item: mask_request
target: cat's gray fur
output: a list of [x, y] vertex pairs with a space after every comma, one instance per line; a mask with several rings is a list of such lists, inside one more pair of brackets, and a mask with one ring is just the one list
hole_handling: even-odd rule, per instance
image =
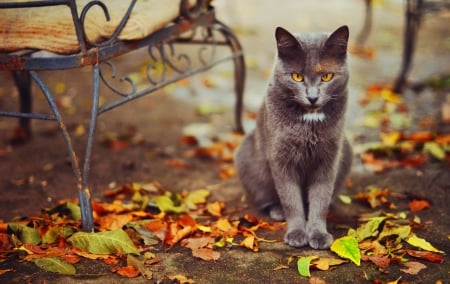
[[[265, 100], [258, 114], [256, 129], [247, 135], [236, 152], [235, 163], [249, 201], [259, 209], [268, 211], [273, 220], [287, 220], [286, 244], [296, 247], [308, 246], [318, 249], [328, 248], [334, 239], [326, 228], [326, 217], [334, 190], [342, 186], [350, 168], [352, 159], [351, 148], [343, 133], [347, 96], [348, 69], [346, 59], [349, 30], [344, 25], [331, 34], [313, 33], [292, 35], [283, 28], [276, 28], [277, 53]], [[302, 73], [304, 77], [304, 82], [295, 82], [290, 75], [294, 72]], [[330, 82], [321, 82], [321, 75], [332, 72], [334, 76]]]

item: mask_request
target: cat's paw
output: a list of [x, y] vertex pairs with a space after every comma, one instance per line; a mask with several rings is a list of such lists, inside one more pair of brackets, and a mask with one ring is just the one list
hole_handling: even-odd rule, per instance
[[269, 215], [273, 220], [278, 221], [284, 221], [285, 219], [284, 212], [280, 205], [275, 205], [277, 206], [272, 206], [269, 211]]
[[308, 244], [308, 239], [306, 234], [303, 230], [297, 229], [294, 230], [286, 233], [285, 238], [285, 244], [286, 242], [289, 246], [296, 247], [302, 247]]
[[311, 248], [316, 249], [325, 249], [329, 248], [333, 241], [334, 240], [332, 235], [327, 232], [314, 231], [308, 235], [308, 243]]

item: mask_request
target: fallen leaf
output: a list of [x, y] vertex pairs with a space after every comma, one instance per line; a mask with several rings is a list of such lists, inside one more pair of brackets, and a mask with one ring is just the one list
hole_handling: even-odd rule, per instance
[[409, 205], [409, 207], [410, 211], [414, 213], [430, 207], [430, 203], [426, 200], [411, 200], [408, 205]]
[[343, 258], [351, 260], [354, 263], [358, 266], [360, 266], [361, 255], [358, 247], [358, 243], [356, 239], [354, 237], [350, 236], [345, 236], [334, 240], [334, 241], [331, 245], [330, 249], [334, 252], [339, 256]]
[[61, 274], [71, 275], [75, 275], [76, 271], [75, 267], [71, 264], [64, 261], [56, 257], [48, 257], [44, 258], [37, 258], [32, 260], [37, 266], [47, 271], [53, 272]]
[[217, 217], [221, 217], [222, 215], [221, 210], [222, 212], [223, 207], [223, 203], [218, 201], [210, 203], [207, 204], [207, 209], [208, 213], [212, 215], [213, 216]]
[[403, 265], [407, 267], [406, 269], [399, 269], [403, 272], [408, 273], [406, 274], [417, 275], [423, 268], [424, 270], [427, 266], [419, 262], [410, 261], [403, 264]]
[[341, 202], [348, 205], [351, 204], [352, 200], [350, 196], [341, 194], [339, 194], [338, 197]]
[[311, 276], [310, 271], [310, 265], [312, 260], [318, 258], [317, 256], [307, 256], [305, 257], [300, 257], [297, 262], [297, 269], [299, 274], [304, 277], [309, 277]]
[[138, 269], [133, 266], [129, 265], [125, 266], [119, 267], [114, 267], [110, 270], [115, 273], [116, 273], [121, 276], [131, 278], [137, 277], [140, 273], [140, 272]]
[[444, 261], [444, 256], [434, 253], [426, 251], [419, 251], [407, 249], [405, 249], [405, 252], [409, 255], [413, 257], [425, 260], [430, 262], [437, 263], [443, 263]]
[[128, 256], [127, 254], [127, 265], [135, 267], [143, 276], [144, 278], [148, 279], [152, 279], [153, 275], [151, 271], [146, 267], [145, 266], [145, 259], [143, 260], [141, 260], [136, 257], [129, 254]]
[[139, 254], [137, 249], [125, 231], [121, 230], [113, 230], [104, 232], [94, 233], [78, 232], [73, 234], [68, 240], [73, 246], [78, 248], [84, 251], [96, 254], [126, 254], [128, 253]]
[[444, 160], [446, 156], [446, 154], [444, 150], [438, 143], [434, 142], [426, 142], [423, 147], [423, 151], [431, 155], [435, 158], [439, 160]]
[[312, 260], [311, 265], [315, 268], [325, 271], [327, 270], [332, 266], [340, 265], [344, 263], [345, 263], [349, 262], [346, 260], [334, 258], [330, 258], [320, 257], [321, 258], [314, 259]]
[[422, 238], [417, 237], [415, 234], [413, 234], [408, 238], [406, 239], [407, 243], [411, 245], [422, 249], [428, 251], [440, 253], [445, 253], [445, 252], [436, 248], [429, 243], [429, 242]]

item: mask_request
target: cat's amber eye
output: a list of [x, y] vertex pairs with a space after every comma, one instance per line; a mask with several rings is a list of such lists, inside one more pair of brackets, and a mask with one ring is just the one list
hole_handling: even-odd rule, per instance
[[321, 76], [321, 80], [324, 82], [328, 82], [329, 81], [333, 78], [334, 74], [332, 73], [327, 73]]
[[302, 82], [304, 79], [303, 75], [302, 75], [298, 73], [293, 72], [291, 75], [293, 80], [297, 82]]

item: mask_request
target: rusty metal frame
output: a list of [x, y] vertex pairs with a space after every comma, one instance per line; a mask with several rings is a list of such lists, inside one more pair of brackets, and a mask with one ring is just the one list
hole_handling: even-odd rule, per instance
[[[207, 70], [222, 62], [231, 60], [234, 64], [235, 92], [236, 96], [235, 111], [236, 130], [242, 132], [241, 114], [242, 110], [245, 75], [244, 57], [241, 45], [231, 29], [216, 19], [214, 8], [204, 0], [197, 0], [193, 6], [188, 4], [188, 0], [180, 0], [180, 16], [167, 26], [140, 40], [122, 41], [117, 38], [127, 21], [136, 1], [132, 0], [126, 13], [113, 36], [104, 42], [98, 43], [89, 42], [84, 29], [84, 19], [90, 8], [97, 5], [103, 9], [106, 19], [109, 20], [108, 7], [101, 1], [92, 1], [84, 7], [79, 16], [74, 0], [46, 0], [44, 1], [16, 2], [0, 2], [0, 8], [24, 8], [60, 5], [66, 5], [70, 9], [81, 52], [75, 54], [38, 57], [32, 57], [37, 50], [25, 50], [8, 53], [0, 53], [0, 70], [13, 71], [15, 81], [19, 89], [21, 101], [20, 111], [16, 112], [0, 111], [0, 116], [18, 117], [21, 127], [31, 134], [29, 119], [53, 120], [57, 122], [67, 148], [76, 182], [82, 217], [82, 229], [91, 232], [94, 228], [91, 203], [91, 193], [89, 187], [89, 179], [92, 151], [98, 116], [123, 104], [153, 92], [171, 83]], [[91, 116], [83, 167], [81, 167], [71, 139], [53, 95], [39, 75], [40, 70], [58, 70], [85, 67], [91, 65], [93, 82]], [[128, 84], [128, 92], [117, 89], [104, 74], [103, 68], [110, 68], [114, 76], [115, 66], [110, 60], [119, 56], [146, 47], [152, 62], [161, 62], [166, 70], [171, 70], [170, 77], [166, 71], [163, 77], [156, 79], [150, 75], [152, 66], [148, 67], [148, 75], [149, 87], [139, 90], [131, 79], [127, 77], [117, 79]], [[31, 81], [35, 82], [43, 92], [52, 114], [33, 113], [31, 107]], [[174, 57], [190, 63], [188, 54], [176, 54], [174, 46], [178, 44], [194, 44], [198, 46], [198, 56], [199, 66], [188, 64], [183, 67], [178, 66], [173, 62]], [[99, 107], [99, 87], [101, 82], [118, 95], [116, 100], [103, 106]], [[215, 48], [220, 46], [229, 47], [231, 52], [229, 56], [221, 57], [215, 52]], [[202, 54], [206, 48], [211, 49], [210, 57], [206, 58]]]

